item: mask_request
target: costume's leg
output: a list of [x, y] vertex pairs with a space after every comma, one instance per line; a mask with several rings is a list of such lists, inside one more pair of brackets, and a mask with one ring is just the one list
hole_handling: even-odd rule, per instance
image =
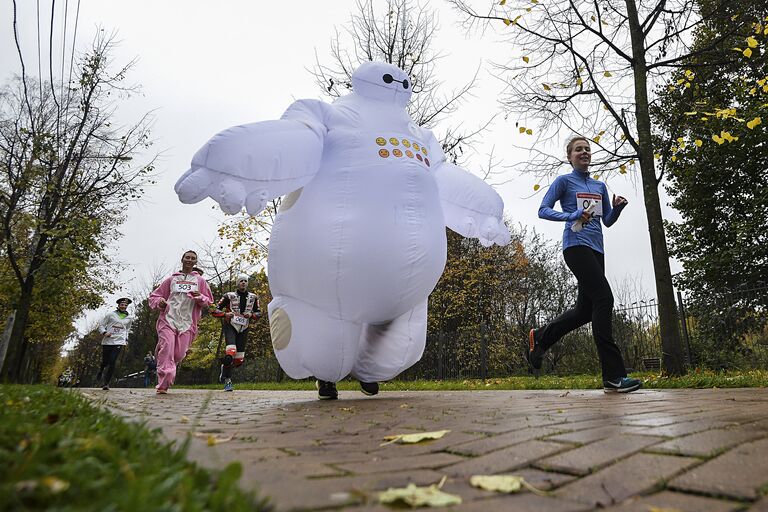
[[170, 382], [172, 385], [175, 380], [176, 370], [185, 357], [188, 350], [197, 333], [195, 330], [190, 329], [182, 333], [177, 334], [176, 336], [173, 353], [174, 367], [174, 375]]
[[357, 357], [360, 334], [363, 325], [332, 317], [324, 311], [292, 297], [278, 296], [273, 298], [268, 307], [271, 337], [275, 354], [282, 368], [291, 378], [298, 379], [312, 376], [323, 381], [336, 382], [348, 375]]
[[158, 327], [158, 341], [156, 351], [158, 381], [157, 388], [166, 390], [170, 387], [175, 378], [176, 370], [176, 364], [174, 357], [177, 333], [173, 328], [168, 325]]
[[427, 325], [427, 300], [411, 310], [387, 323], [375, 325], [365, 325], [360, 339], [360, 350], [356, 363], [351, 372], [354, 377], [362, 382], [377, 382], [389, 380], [419, 361], [425, 349]]

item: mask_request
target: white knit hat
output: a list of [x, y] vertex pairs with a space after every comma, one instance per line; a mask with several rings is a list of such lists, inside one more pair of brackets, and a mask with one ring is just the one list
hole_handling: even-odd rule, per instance
[[248, 282], [249, 281], [249, 277], [245, 274], [241, 274], [239, 275], [238, 275], [236, 283], [237, 282], [244, 281]]

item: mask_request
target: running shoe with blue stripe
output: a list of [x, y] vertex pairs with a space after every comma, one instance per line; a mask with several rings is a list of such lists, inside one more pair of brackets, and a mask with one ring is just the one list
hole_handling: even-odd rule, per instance
[[642, 387], [642, 381], [628, 377], [623, 377], [615, 380], [604, 380], [603, 383], [605, 393], [626, 393], [634, 391]]

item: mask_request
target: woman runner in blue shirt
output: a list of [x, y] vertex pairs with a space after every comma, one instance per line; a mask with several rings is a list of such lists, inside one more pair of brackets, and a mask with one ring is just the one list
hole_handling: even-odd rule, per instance
[[[555, 221], [565, 222], [563, 237], [563, 253], [566, 264], [577, 279], [578, 285], [578, 295], [575, 307], [565, 312], [540, 329], [532, 329], [529, 334], [529, 349], [527, 355], [530, 366], [537, 370], [541, 369], [544, 353], [566, 334], [590, 322], [601, 365], [604, 391], [624, 393], [642, 388], [642, 381], [627, 376], [621, 353], [613, 338], [612, 329], [613, 296], [605, 274], [603, 239], [601, 221], [608, 228], [616, 222], [627, 201], [624, 197], [614, 195], [610, 202], [605, 183], [592, 179], [589, 175], [588, 168], [591, 162], [591, 148], [588, 140], [582, 137], [575, 137], [567, 144], [567, 157], [573, 168], [572, 173], [556, 177], [543, 199], [538, 212], [540, 218]], [[554, 204], [559, 201], [562, 211], [553, 210]]]

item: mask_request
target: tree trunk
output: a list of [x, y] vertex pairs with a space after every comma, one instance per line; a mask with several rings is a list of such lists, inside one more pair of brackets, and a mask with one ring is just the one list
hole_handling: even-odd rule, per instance
[[647, 86], [647, 74], [644, 39], [634, 0], [626, 0], [633, 54], [633, 66], [638, 137], [638, 151], [653, 263], [658, 304], [663, 368], [666, 373], [672, 375], [683, 375], [685, 370], [681, 340], [678, 327], [678, 318], [669, 263], [669, 256], [659, 198], [653, 152]]
[[34, 278], [31, 274], [24, 282], [21, 290], [21, 294], [9, 340], [0, 378], [5, 383], [20, 383], [22, 365], [26, 341], [24, 336], [28, 321], [33, 295]]

